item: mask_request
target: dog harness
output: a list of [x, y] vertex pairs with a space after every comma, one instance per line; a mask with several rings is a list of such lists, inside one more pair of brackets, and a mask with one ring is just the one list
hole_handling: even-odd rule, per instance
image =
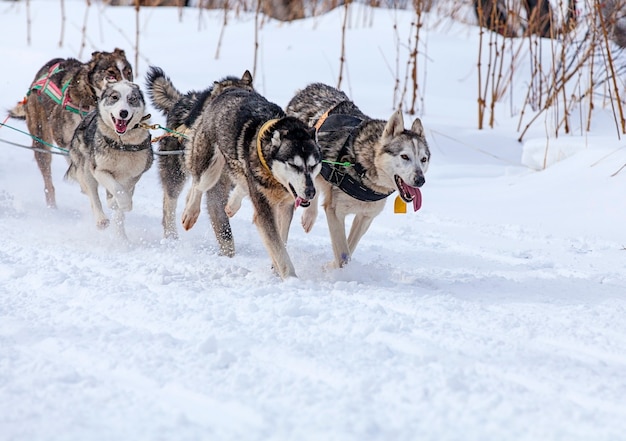
[[42, 93], [44, 93], [57, 104], [62, 106], [64, 109], [84, 117], [89, 112], [72, 105], [70, 95], [66, 92], [73, 78], [69, 78], [60, 89], [58, 85], [51, 81], [51, 77], [64, 70], [60, 66], [61, 62], [58, 62], [50, 67], [48, 73], [44, 75], [34, 82], [27, 93], [27, 97], [32, 91], [36, 91], [40, 97]]
[[[362, 181], [366, 171], [360, 163], [354, 162], [353, 166], [359, 178], [357, 179], [348, 174], [345, 166], [323, 161], [322, 168], [320, 173], [326, 181], [342, 190], [345, 193], [361, 201], [370, 202], [378, 201], [387, 198], [393, 191], [389, 193], [379, 193], [364, 185]], [[349, 115], [338, 114], [329, 116], [327, 111], [315, 125], [316, 131], [316, 136], [321, 133], [325, 133], [343, 131], [349, 131], [348, 135], [345, 140], [339, 152], [335, 161], [339, 161], [349, 153], [348, 148], [353, 141], [355, 129], [364, 121], [362, 119]]]

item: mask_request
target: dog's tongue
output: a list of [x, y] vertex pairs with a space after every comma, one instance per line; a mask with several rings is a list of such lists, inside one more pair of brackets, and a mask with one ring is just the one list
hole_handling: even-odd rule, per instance
[[413, 196], [413, 201], [412, 199], [414, 211], [418, 211], [421, 207], [422, 203], [422, 197], [420, 189], [417, 187], [413, 187], [403, 183], [403, 188], [407, 194], [409, 194]]
[[301, 197], [297, 197], [295, 200], [295, 208], [297, 209], [300, 205], [303, 199]]
[[115, 127], [118, 134], [123, 134], [125, 133], [127, 129], [128, 122], [127, 120], [119, 119], [115, 119]]
[[411, 187], [411, 193], [414, 197], [412, 203], [413, 201], [414, 212], [418, 211], [421, 207], [422, 203], [422, 197], [420, 189], [416, 187]]

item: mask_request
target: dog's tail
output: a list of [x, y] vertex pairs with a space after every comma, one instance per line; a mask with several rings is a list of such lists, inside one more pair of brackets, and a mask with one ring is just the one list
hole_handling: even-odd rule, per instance
[[146, 87], [148, 91], [148, 94], [154, 107], [166, 114], [170, 113], [174, 106], [181, 98], [183, 94], [175, 88], [169, 77], [167, 77], [161, 68], [151, 65], [146, 76]]
[[10, 118], [25, 120], [26, 118], [26, 111], [25, 107], [26, 99], [25, 97], [24, 99], [16, 104], [16, 106], [9, 110], [8, 113]]

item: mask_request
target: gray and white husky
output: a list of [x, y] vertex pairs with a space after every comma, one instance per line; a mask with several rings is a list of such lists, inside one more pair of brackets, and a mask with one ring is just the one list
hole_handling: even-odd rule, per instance
[[108, 228], [109, 220], [103, 210], [98, 191], [99, 184], [106, 189], [107, 206], [115, 212], [115, 223], [119, 236], [126, 238], [124, 226], [124, 212], [132, 211], [132, 199], [136, 185], [142, 175], [150, 168], [153, 161], [153, 153], [151, 145], [151, 136], [148, 130], [140, 125], [144, 118], [145, 102], [143, 94], [137, 84], [124, 80], [107, 86], [98, 102], [97, 108], [86, 116], [76, 129], [70, 145], [69, 153], [70, 165], [65, 176], [79, 182], [82, 192], [89, 197], [98, 229]]
[[[413, 204], [414, 211], [421, 207], [421, 193], [419, 189], [424, 184], [430, 158], [430, 152], [420, 119], [415, 119], [409, 131], [405, 129], [401, 110], [395, 111], [388, 121], [369, 118], [351, 101], [345, 93], [331, 86], [319, 83], [314, 83], [297, 92], [286, 107], [286, 114], [300, 119], [317, 130], [317, 138], [324, 160], [323, 168], [316, 181], [316, 186], [324, 195], [323, 206], [326, 214], [334, 255], [334, 267], [343, 267], [350, 259], [357, 245], [370, 226], [372, 221], [383, 210], [387, 197], [396, 191], [405, 202]], [[310, 231], [317, 217], [317, 197], [302, 214], [302, 224], [305, 231]], [[349, 235], [346, 236], [345, 218], [350, 214], [355, 214]]]
[[[287, 117], [282, 109], [255, 91], [234, 88], [227, 90], [207, 101], [198, 117], [190, 128], [190, 139], [185, 145], [186, 168], [192, 176], [192, 184], [187, 196], [182, 218], [183, 227], [188, 230], [197, 222], [202, 195], [217, 183], [225, 169], [236, 186], [230, 203], [240, 202], [242, 196], [248, 195], [254, 208], [254, 222], [271, 259], [274, 269], [282, 279], [297, 275], [286, 248], [289, 229], [295, 207], [308, 205], [316, 193], [314, 181], [321, 168], [321, 152], [314, 138], [314, 131], [301, 121], [293, 117]], [[230, 207], [231, 215], [237, 208]]]

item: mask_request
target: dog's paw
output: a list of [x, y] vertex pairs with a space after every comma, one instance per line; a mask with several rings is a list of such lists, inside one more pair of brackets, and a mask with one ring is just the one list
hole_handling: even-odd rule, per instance
[[316, 213], [313, 213], [313, 210], [306, 209], [302, 215], [301, 220], [301, 224], [303, 228], [306, 233], [309, 233], [314, 225], [316, 220]]
[[218, 253], [219, 255], [231, 258], [235, 256], [235, 249], [233, 241], [229, 241], [224, 243], [220, 243], [220, 248]]
[[185, 230], [190, 230], [195, 224], [199, 216], [199, 210], [195, 210], [187, 209], [187, 208], [183, 211], [182, 218], [182, 225]]
[[96, 225], [96, 226], [99, 230], [103, 230], [107, 228], [110, 224], [110, 220], [108, 218], [105, 218], [97, 220]]
[[227, 215], [227, 216], [232, 218], [238, 211], [241, 205], [240, 205], [237, 207], [233, 207], [229, 204], [225, 206], [225, 211]]
[[121, 192], [116, 195], [116, 197], [117, 209], [123, 211], [131, 211], [132, 209], [132, 200], [129, 194], [125, 192]]
[[179, 239], [178, 233], [176, 229], [177, 228], [165, 228], [164, 231], [164, 240], [169, 241], [175, 241]]

